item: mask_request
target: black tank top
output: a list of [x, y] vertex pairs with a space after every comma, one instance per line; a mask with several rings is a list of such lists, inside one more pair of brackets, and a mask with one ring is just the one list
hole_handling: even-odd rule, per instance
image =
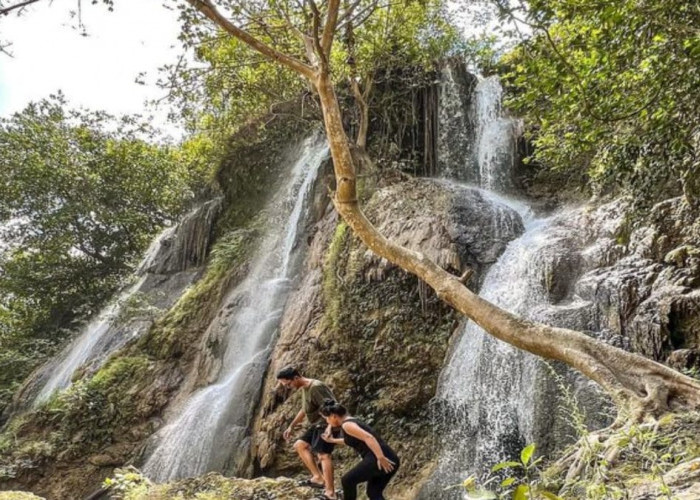
[[[342, 423], [352, 422], [359, 426], [359, 427], [373, 436], [379, 444], [384, 454], [387, 458], [394, 459], [397, 457], [396, 453], [388, 446], [370, 426], [354, 418], [348, 418]], [[364, 441], [360, 439], [350, 435], [346, 432], [343, 432], [345, 445], [352, 447], [364, 458], [368, 454], [373, 454], [373, 453]]]

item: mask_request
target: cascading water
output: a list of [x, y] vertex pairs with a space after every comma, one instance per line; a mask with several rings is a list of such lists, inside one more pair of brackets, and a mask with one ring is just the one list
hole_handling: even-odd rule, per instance
[[521, 121], [504, 115], [502, 107], [502, 97], [503, 91], [499, 78], [494, 76], [480, 80], [475, 89], [476, 113], [476, 126], [477, 161], [479, 172], [480, 186], [486, 189], [499, 192], [510, 191], [512, 187], [512, 179], [517, 159], [517, 142], [522, 133]]
[[227, 314], [209, 327], [224, 331], [224, 352], [220, 371], [214, 383], [193, 393], [176, 414], [154, 437], [143, 470], [151, 479], [162, 481], [201, 474], [208, 471], [236, 470], [242, 457], [247, 456], [249, 425], [258, 398], [269, 356], [295, 270], [294, 250], [297, 245], [301, 228], [308, 215], [308, 195], [321, 165], [328, 155], [328, 148], [323, 138], [315, 136], [306, 141], [286, 183], [274, 197], [267, 211], [276, 213], [280, 220], [270, 222], [246, 278], [228, 294], [222, 309]]
[[438, 175], [447, 179], [474, 184], [486, 189], [499, 192], [510, 192], [513, 188], [513, 175], [518, 158], [517, 151], [518, 141], [522, 133], [522, 121], [508, 116], [501, 106], [503, 90], [498, 76], [483, 78], [470, 75], [461, 64], [452, 62], [444, 67], [440, 87], [438, 137]]
[[[566, 432], [559, 416], [548, 410], [557, 406], [560, 395], [546, 365], [536, 357], [493, 338], [474, 323], [468, 321], [459, 334], [459, 339], [441, 375], [434, 403], [435, 418], [441, 441], [441, 452], [435, 472], [420, 494], [422, 499], [463, 497], [458, 488], [444, 489], [451, 485], [459, 484], [470, 475], [484, 476], [494, 464], [504, 460], [513, 460], [524, 445], [536, 441], [541, 449], [550, 446]], [[581, 250], [581, 231], [567, 222], [572, 217], [567, 211], [541, 220], [534, 217], [528, 206], [521, 202], [514, 203], [494, 194], [511, 191], [514, 167], [517, 161], [517, 140], [521, 132], [521, 122], [505, 116], [501, 106], [502, 88], [496, 76], [478, 81], [474, 93], [475, 148], [467, 149], [464, 154], [476, 152], [479, 183], [496, 202], [505, 203], [519, 213], [525, 226], [525, 232], [510, 243], [485, 276], [479, 295], [506, 310], [527, 318], [561, 326], [587, 330], [594, 329], [588, 311], [593, 305], [578, 299], [567, 290], [557, 290], [552, 278], [566, 268], [567, 259], [575, 260]], [[556, 276], [557, 280], [564, 281], [566, 277]], [[592, 393], [595, 389], [583, 388]]]
[[209, 242], [209, 234], [220, 205], [220, 198], [206, 202], [189, 213], [177, 224], [164, 230], [151, 244], [136, 272], [136, 282], [130, 286], [84, 327], [79, 335], [32, 379], [23, 394], [35, 394], [32, 405], [37, 406], [49, 399], [54, 392], [68, 387], [75, 372], [82, 367], [96, 370], [109, 355], [125, 345], [129, 341], [142, 335], [152, 324], [152, 312], [170, 307], [197, 275]]
[[[439, 409], [443, 439], [443, 452], [436, 477], [441, 485], [458, 483], [473, 474], [479, 475], [490, 466], [512, 456], [528, 441], [532, 440], [535, 397], [534, 382], [538, 374], [538, 359], [493, 338], [474, 323], [468, 322], [460, 334], [460, 340], [441, 376], [436, 402]], [[480, 292], [480, 296], [513, 313], [536, 319], [538, 309], [546, 300], [547, 295], [542, 285], [542, 277], [547, 262], [537, 257], [552, 243], [548, 220], [531, 220], [526, 220], [525, 233], [509, 245], [504, 253], [488, 272]]]

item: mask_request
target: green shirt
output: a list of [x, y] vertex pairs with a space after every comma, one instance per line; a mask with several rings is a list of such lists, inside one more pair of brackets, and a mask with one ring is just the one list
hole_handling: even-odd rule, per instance
[[301, 387], [302, 393], [302, 408], [304, 411], [308, 420], [312, 425], [318, 423], [322, 418], [319, 412], [323, 404], [326, 399], [331, 399], [336, 400], [331, 390], [321, 381], [312, 379], [308, 387]]

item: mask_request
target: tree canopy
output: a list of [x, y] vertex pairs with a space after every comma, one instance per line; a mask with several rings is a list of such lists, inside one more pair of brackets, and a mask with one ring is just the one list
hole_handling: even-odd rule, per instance
[[700, 4], [684, 0], [656, 1], [652, 0], [609, 2], [531, 0], [514, 8], [509, 1], [494, 0], [503, 16], [524, 26], [524, 40], [504, 58], [512, 93], [510, 104], [526, 121], [535, 147], [533, 158], [547, 168], [569, 173], [574, 179], [586, 177], [596, 192], [633, 193], [638, 201], [648, 203], [682, 192], [690, 203], [700, 202], [700, 115], [697, 111], [700, 87]]
[[[32, 357], [32, 352], [45, 350], [64, 338], [64, 331], [94, 312], [114, 291], [133, 268], [155, 234], [165, 225], [170, 224], [188, 205], [204, 183], [206, 166], [191, 157], [192, 149], [154, 144], [155, 131], [137, 117], [114, 118], [104, 113], [69, 109], [63, 97], [59, 95], [29, 105], [21, 112], [0, 121], [0, 224], [4, 225], [2, 237], [6, 247], [0, 256], [0, 337], [3, 359], [16, 365]], [[19, 372], [3, 365], [2, 373], [14, 377]]]
[[[193, 51], [195, 61], [189, 61], [184, 57], [176, 63], [165, 67], [161, 85], [168, 89], [170, 100], [191, 131], [224, 140], [252, 119], [276, 111], [279, 104], [297, 99], [307, 91], [309, 99], [315, 99], [308, 84], [291, 68], [276, 63], [238, 39], [224, 34], [219, 26], [201, 21], [194, 11], [180, 3], [182, 26], [181, 39], [184, 49]], [[352, 14], [343, 18], [337, 27], [339, 43], [334, 44], [329, 58], [333, 64], [332, 77], [342, 93], [352, 96], [355, 89], [370, 99], [372, 81], [381, 78], [380, 71], [410, 67], [431, 67], [454, 47], [459, 35], [447, 20], [443, 0], [399, 2], [364, 0], [353, 4]], [[314, 9], [325, 9], [325, 4], [304, 3], [297, 7], [285, 2], [261, 1], [257, 2], [229, 2], [225, 5], [233, 19], [239, 19], [249, 33], [266, 44], [293, 55], [297, 59], [305, 59], [305, 45], [299, 41], [300, 34], [313, 31]], [[306, 50], [311, 41], [306, 38]]]

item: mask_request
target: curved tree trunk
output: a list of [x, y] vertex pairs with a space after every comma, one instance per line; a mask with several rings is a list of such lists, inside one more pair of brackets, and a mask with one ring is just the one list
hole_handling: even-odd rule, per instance
[[496, 306], [474, 294], [455, 276], [446, 271], [420, 253], [397, 245], [386, 239], [365, 216], [358, 203], [355, 188], [355, 172], [348, 141], [342, 126], [342, 118], [332, 83], [327, 74], [319, 77], [316, 83], [319, 94], [337, 182], [337, 189], [334, 201], [337, 210], [353, 231], [373, 252], [415, 275], [432, 287], [441, 298], [493, 336], [514, 346], [542, 357], [564, 362], [598, 383], [611, 395], [619, 407], [630, 410], [634, 419], [674, 410], [700, 408], [700, 382], [644, 357], [612, 346], [576, 331], [548, 326], [518, 317]]

